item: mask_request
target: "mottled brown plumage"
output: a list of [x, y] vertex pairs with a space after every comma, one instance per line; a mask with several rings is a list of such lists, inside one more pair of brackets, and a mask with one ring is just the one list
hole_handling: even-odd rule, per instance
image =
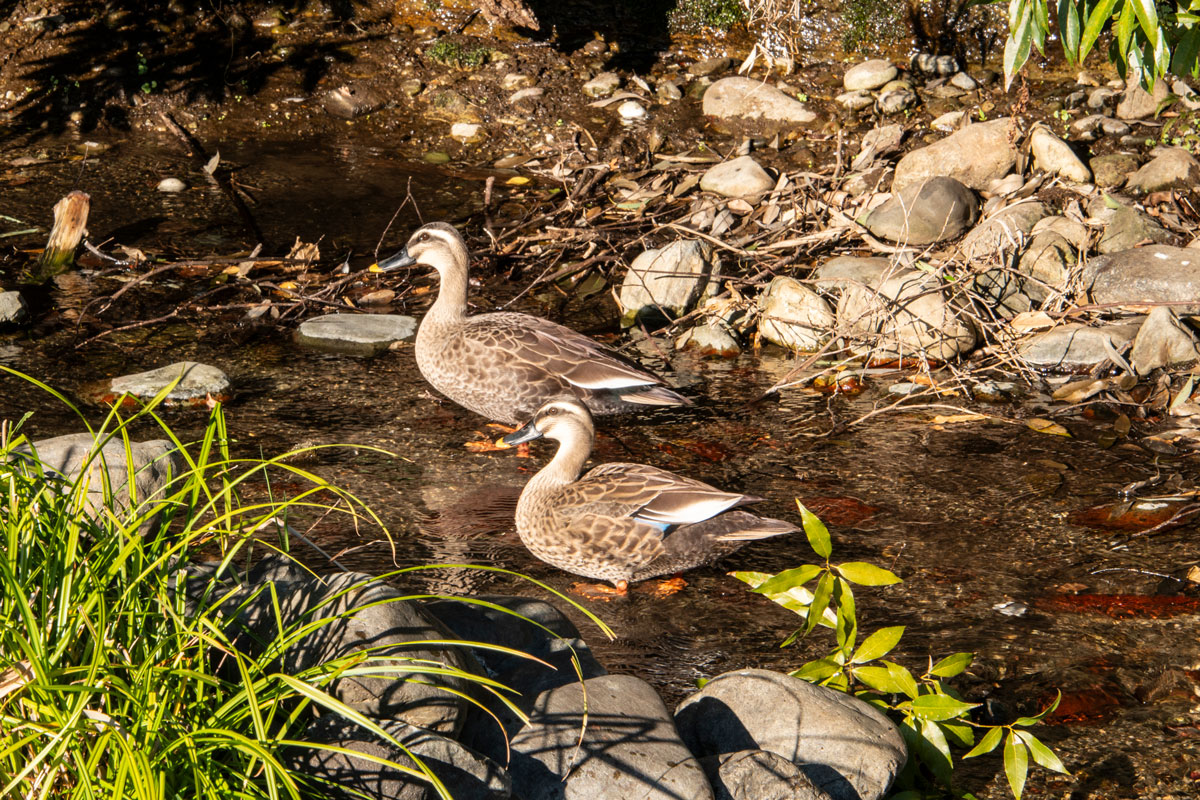
[[384, 271], [416, 263], [428, 265], [438, 271], [441, 282], [438, 298], [422, 320], [415, 343], [418, 369], [434, 388], [461, 406], [494, 420], [517, 424], [529, 419], [547, 399], [566, 393], [579, 397], [595, 415], [627, 412], [640, 407], [683, 405], [690, 401], [664, 385], [663, 380], [608, 347], [564, 326], [528, 314], [501, 312], [469, 316], [466, 312], [468, 250], [455, 229], [445, 223], [431, 223], [417, 230], [402, 251], [379, 264]]
[[545, 436], [560, 442], [555, 458], [528, 482], [517, 505], [516, 524], [521, 540], [536, 557], [565, 571], [617, 585], [682, 571], [714, 561], [752, 540], [793, 532], [796, 526], [778, 519], [760, 518], [737, 507], [762, 499], [748, 495], [725, 492], [701, 482], [648, 465], [621, 463], [602, 464], [580, 477], [582, 467], [590, 454], [595, 429], [587, 409], [573, 397], [566, 396], [547, 402], [524, 428], [503, 438], [506, 444], [516, 444]]

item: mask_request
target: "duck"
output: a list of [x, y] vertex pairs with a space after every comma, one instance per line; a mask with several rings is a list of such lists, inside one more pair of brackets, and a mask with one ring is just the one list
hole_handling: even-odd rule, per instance
[[614, 594], [625, 595], [631, 583], [692, 569], [726, 556], [752, 541], [795, 532], [798, 527], [786, 521], [756, 516], [740, 507], [763, 500], [757, 496], [723, 491], [708, 484], [649, 465], [630, 463], [604, 463], [581, 475], [594, 443], [594, 425], [589, 409], [574, 396], [564, 395], [543, 404], [527, 424], [496, 442], [510, 447], [544, 437], [559, 442], [554, 458], [528, 481], [521, 493], [514, 516], [520, 540], [535, 557], [559, 569], [588, 578], [611, 583]]
[[437, 299], [419, 324], [414, 351], [420, 373], [436, 390], [465, 409], [514, 427], [529, 419], [548, 399], [566, 393], [574, 395], [595, 415], [617, 414], [653, 407], [689, 405], [690, 400], [667, 386], [664, 380], [611, 348], [571, 329], [539, 317], [517, 312], [467, 313], [469, 251], [457, 230], [449, 224], [434, 221], [417, 229], [400, 251], [375, 265], [375, 271], [386, 272], [416, 264], [433, 268], [441, 279]]

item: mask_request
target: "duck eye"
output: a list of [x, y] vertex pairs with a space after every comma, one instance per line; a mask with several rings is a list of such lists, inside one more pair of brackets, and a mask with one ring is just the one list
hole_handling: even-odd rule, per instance
[[429, 234], [426, 232], [422, 232], [418, 237], [418, 242], [427, 242], [429, 239]]
[[545, 410], [546, 415], [551, 416], [555, 416], [560, 413], [558, 407], [551, 407]]

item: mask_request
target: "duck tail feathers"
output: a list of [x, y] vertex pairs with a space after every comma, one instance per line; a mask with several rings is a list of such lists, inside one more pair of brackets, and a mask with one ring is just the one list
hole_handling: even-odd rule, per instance
[[634, 404], [652, 406], [668, 406], [691, 405], [691, 401], [682, 395], [668, 388], [661, 386], [640, 387], [633, 391], [620, 393], [621, 399]]
[[796, 526], [783, 520], [767, 518], [755, 518], [752, 524], [721, 535], [718, 540], [729, 542], [741, 542], [769, 538], [794, 532], [800, 529]]

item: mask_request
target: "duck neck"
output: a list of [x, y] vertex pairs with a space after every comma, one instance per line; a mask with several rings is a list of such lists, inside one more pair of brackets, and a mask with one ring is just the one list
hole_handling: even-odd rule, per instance
[[434, 303], [423, 319], [422, 328], [428, 325], [430, 329], [442, 328], [460, 323], [466, 318], [467, 289], [468, 285], [466, 255], [465, 253], [458, 257], [438, 253], [436, 260], [429, 263], [438, 271], [440, 283], [438, 295]]
[[551, 461], [530, 480], [529, 486], [539, 488], [556, 488], [570, 484], [578, 478], [591, 452], [593, 441], [593, 433], [588, 430], [572, 430], [560, 440], [559, 448]]

